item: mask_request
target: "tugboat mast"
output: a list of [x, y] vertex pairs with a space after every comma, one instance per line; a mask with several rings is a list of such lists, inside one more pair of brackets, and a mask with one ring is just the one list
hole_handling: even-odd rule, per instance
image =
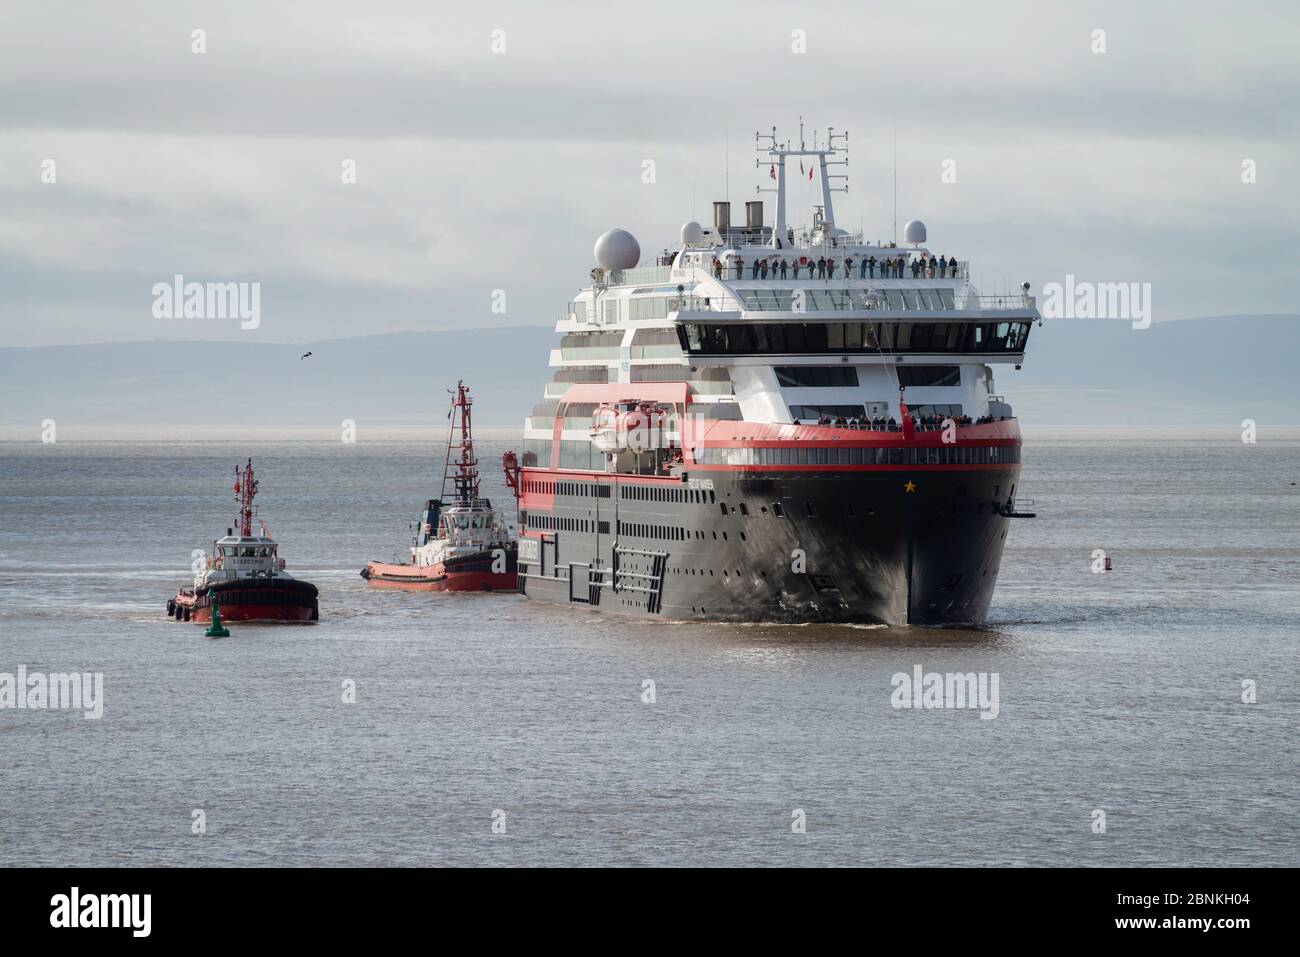
[[237, 523], [242, 537], [251, 537], [253, 509], [253, 500], [257, 491], [257, 486], [251, 462], [249, 457], [241, 478], [239, 466], [235, 466], [235, 479], [233, 488], [237, 501], [240, 506], [239, 515]]
[[[459, 381], [453, 393], [449, 413], [450, 425], [441, 496], [446, 503], [448, 483], [452, 482], [455, 492], [455, 505], [471, 506], [479, 499], [479, 479], [472, 439], [471, 418], [472, 399], [463, 381]], [[453, 462], [452, 455], [459, 434], [459, 458]]]

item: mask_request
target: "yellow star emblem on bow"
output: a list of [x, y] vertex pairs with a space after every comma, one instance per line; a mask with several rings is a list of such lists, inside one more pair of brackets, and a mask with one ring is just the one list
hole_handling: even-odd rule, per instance
[[907, 493], [912, 493], [916, 490], [916, 485], [910, 480], [905, 484], [904, 488]]

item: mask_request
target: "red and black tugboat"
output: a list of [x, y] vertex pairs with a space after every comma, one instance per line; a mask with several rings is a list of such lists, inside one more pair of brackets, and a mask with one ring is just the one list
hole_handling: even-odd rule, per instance
[[[517, 546], [504, 519], [488, 499], [480, 496], [480, 485], [472, 439], [471, 416], [472, 401], [468, 388], [460, 381], [452, 395], [449, 436], [440, 498], [426, 501], [411, 548], [411, 562], [394, 563], [370, 562], [360, 575], [374, 586], [436, 591], [514, 591], [516, 587]], [[453, 497], [447, 498], [450, 485]]]
[[208, 623], [211, 617], [211, 602], [216, 598], [222, 619], [227, 622], [316, 622], [319, 617], [317, 588], [310, 583], [296, 579], [285, 571], [286, 561], [278, 556], [278, 545], [269, 537], [266, 522], [259, 520], [261, 535], [252, 535], [253, 501], [258, 489], [250, 459], [242, 471], [236, 466], [233, 490], [240, 507], [237, 536], [234, 528], [228, 529], [226, 536], [215, 540], [205, 566], [197, 570], [192, 588], [181, 588], [167, 606], [168, 615], [178, 620]]

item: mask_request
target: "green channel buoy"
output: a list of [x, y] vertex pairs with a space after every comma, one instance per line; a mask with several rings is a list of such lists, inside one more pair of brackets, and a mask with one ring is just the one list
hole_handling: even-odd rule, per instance
[[211, 587], [207, 593], [211, 603], [211, 624], [209, 629], [205, 632], [205, 636], [214, 638], [219, 637], [229, 637], [230, 631], [222, 626], [220, 618], [219, 604]]

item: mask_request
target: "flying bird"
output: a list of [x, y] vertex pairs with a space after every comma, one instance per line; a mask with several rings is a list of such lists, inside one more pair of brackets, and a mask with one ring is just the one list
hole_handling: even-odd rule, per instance
[[314, 354], [310, 351], [307, 352], [300, 357], [300, 360], [308, 357]]

